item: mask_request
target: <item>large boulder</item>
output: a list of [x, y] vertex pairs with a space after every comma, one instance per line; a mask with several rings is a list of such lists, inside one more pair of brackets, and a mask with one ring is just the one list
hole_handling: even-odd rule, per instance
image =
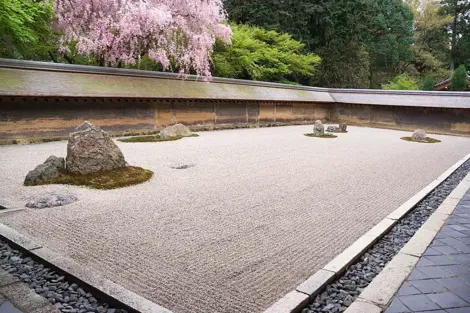
[[66, 168], [69, 173], [76, 173], [85, 174], [122, 168], [127, 166], [124, 156], [118, 147], [112, 140], [109, 135], [97, 126], [86, 121], [75, 129], [75, 131], [69, 134], [69, 139], [67, 147]]
[[318, 119], [315, 123], [313, 131], [313, 135], [317, 137], [319, 137], [324, 136], [325, 132], [325, 128], [321, 121], [319, 120]]
[[61, 174], [65, 172], [65, 162], [64, 158], [60, 158], [52, 155], [42, 164], [38, 165], [35, 169], [29, 172], [26, 177], [24, 183], [26, 185], [36, 185], [40, 184], [57, 177]]
[[417, 129], [412, 135], [412, 139], [415, 141], [426, 141], [427, 136], [428, 137], [425, 131], [420, 129]]
[[188, 137], [192, 135], [192, 132], [189, 130], [190, 129], [181, 123], [170, 126], [167, 127], [159, 133], [161, 139], [167, 139], [177, 137]]

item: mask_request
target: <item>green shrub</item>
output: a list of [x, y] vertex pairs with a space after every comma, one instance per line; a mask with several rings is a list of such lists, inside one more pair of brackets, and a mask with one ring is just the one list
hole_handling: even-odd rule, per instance
[[418, 82], [413, 78], [406, 74], [402, 74], [397, 76], [390, 82], [390, 83], [383, 86], [383, 89], [390, 90], [418, 90], [419, 88]]
[[427, 76], [423, 79], [422, 86], [422, 90], [430, 91], [434, 90], [434, 87], [437, 82], [433, 77]]
[[465, 65], [460, 65], [454, 72], [452, 77], [451, 84], [451, 90], [456, 91], [466, 91], [467, 89], [468, 83], [467, 78], [467, 74], [466, 70]]
[[315, 68], [320, 62], [320, 57], [311, 53], [307, 54], [303, 54], [304, 44], [295, 40], [288, 34], [283, 34], [273, 31], [268, 31], [262, 28], [245, 25], [238, 25], [231, 25], [233, 33], [231, 45], [226, 45], [219, 41], [216, 43], [213, 55], [214, 75], [220, 77], [224, 77], [262, 81], [290, 83], [298, 83], [307, 81], [313, 75]]

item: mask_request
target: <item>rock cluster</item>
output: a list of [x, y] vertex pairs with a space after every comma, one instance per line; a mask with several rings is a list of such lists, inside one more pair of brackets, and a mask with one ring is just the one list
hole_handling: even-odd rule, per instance
[[347, 124], [339, 124], [339, 126], [328, 126], [327, 131], [330, 132], [337, 132], [335, 133], [342, 132], [346, 132], [347, 130]]
[[67, 155], [66, 159], [54, 156], [50, 156], [47, 160], [28, 173], [24, 183], [26, 185], [38, 185], [65, 173], [72, 173], [85, 174], [121, 168], [127, 166], [124, 156], [120, 150], [107, 133], [100, 128], [86, 121], [79, 126], [73, 132], [69, 134], [69, 139], [67, 147]]
[[127, 164], [123, 155], [120, 150], [107, 133], [97, 126], [86, 121], [76, 128], [74, 132], [70, 133], [67, 147], [66, 170], [71, 173], [87, 174], [97, 172], [111, 170], [125, 167]]
[[428, 137], [425, 131], [420, 129], [417, 129], [412, 135], [412, 139], [415, 141], [426, 141], [427, 137]]
[[44, 163], [39, 165], [33, 170], [28, 173], [23, 184], [28, 185], [36, 185], [57, 177], [61, 174], [65, 172], [65, 162], [64, 158], [60, 158], [55, 156], [50, 156]]
[[363, 255], [357, 263], [348, 268], [345, 274], [327, 286], [326, 290], [311, 301], [309, 305], [300, 312], [304, 313], [333, 313], [344, 312], [349, 305], [356, 299], [365, 287], [369, 285], [373, 278], [378, 275], [387, 264], [409, 240], [446, 198], [464, 178], [470, 171], [470, 161], [467, 161], [455, 172], [420, 202], [406, 217], [401, 220], [381, 239], [370, 249]]
[[164, 139], [168, 139], [176, 137], [188, 137], [192, 135], [192, 133], [189, 129], [189, 128], [184, 125], [179, 123], [179, 124], [172, 125], [167, 127], [159, 133], [160, 138]]
[[313, 130], [313, 135], [317, 137], [320, 137], [325, 135], [325, 128], [321, 121], [319, 120], [318, 119], [315, 123]]

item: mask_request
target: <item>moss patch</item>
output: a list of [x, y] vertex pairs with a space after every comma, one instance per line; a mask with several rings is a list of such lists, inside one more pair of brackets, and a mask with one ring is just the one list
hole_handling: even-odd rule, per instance
[[153, 172], [142, 168], [129, 166], [125, 168], [88, 174], [83, 174], [67, 173], [43, 183], [40, 185], [51, 184], [61, 184], [83, 186], [98, 189], [114, 189], [139, 184], [149, 180], [153, 176]]
[[[134, 143], [153, 142], [175, 141], [180, 139], [185, 138], [180, 136], [176, 137], [171, 137], [167, 139], [163, 139], [158, 135], [154, 136], [144, 136], [134, 137], [119, 139], [117, 140], [119, 141], [127, 143]], [[188, 137], [197, 137], [200, 135], [194, 134], [193, 134]]]
[[441, 142], [440, 140], [428, 137], [427, 136], [426, 141], [417, 141], [412, 139], [412, 137], [403, 137], [400, 139], [407, 141], [421, 143], [437, 143]]
[[328, 139], [337, 138], [337, 136], [335, 135], [330, 134], [326, 134], [322, 136], [314, 136], [314, 134], [313, 133], [309, 133], [307, 134], [303, 134], [308, 137], [320, 138], [324, 138]]

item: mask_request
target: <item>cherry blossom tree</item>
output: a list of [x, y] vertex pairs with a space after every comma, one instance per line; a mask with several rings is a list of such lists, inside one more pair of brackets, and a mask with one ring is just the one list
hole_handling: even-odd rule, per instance
[[151, 59], [162, 64], [165, 70], [173, 67], [179, 70], [181, 74], [186, 74], [193, 70], [199, 75], [206, 77], [211, 77], [210, 65], [213, 46], [217, 37], [230, 44], [231, 30], [225, 22], [226, 16], [221, 0], [55, 0], [55, 8], [58, 28], [63, 32], [60, 40], [62, 52], [68, 51], [69, 44], [74, 43], [78, 53], [93, 56], [99, 60], [101, 66], [114, 66], [122, 62], [133, 65], [146, 55]]

